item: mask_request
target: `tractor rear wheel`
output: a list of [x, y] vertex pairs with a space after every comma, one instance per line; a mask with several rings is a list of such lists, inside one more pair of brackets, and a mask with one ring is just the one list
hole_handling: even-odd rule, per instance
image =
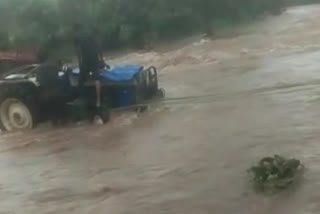
[[10, 131], [26, 129], [32, 129], [35, 125], [33, 116], [30, 109], [27, 104], [20, 100], [15, 98], [6, 98], [1, 102], [0, 107], [0, 119], [3, 127], [6, 131]]
[[34, 97], [34, 92], [27, 87], [21, 84], [14, 87], [5, 87], [1, 88], [0, 93], [0, 128], [5, 131], [13, 131], [20, 130], [31, 129], [35, 127], [37, 122], [37, 113], [36, 103]]

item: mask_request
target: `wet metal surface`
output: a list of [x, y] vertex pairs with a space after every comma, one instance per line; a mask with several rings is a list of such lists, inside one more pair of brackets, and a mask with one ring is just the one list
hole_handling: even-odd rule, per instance
[[[119, 60], [156, 64], [162, 71], [160, 77], [169, 97], [191, 96], [207, 94], [216, 95], [203, 101], [188, 101], [177, 104], [155, 106], [148, 113], [142, 114], [127, 113], [116, 117], [107, 126], [93, 126], [85, 125], [55, 129], [42, 127], [28, 133], [10, 133], [0, 136], [0, 213], [24, 214], [28, 213], [127, 214], [189, 213], [205, 214], [210, 213], [241, 214], [286, 213], [295, 214], [320, 213], [319, 197], [320, 155], [320, 5], [291, 8], [283, 16], [269, 18], [239, 30], [238, 36], [214, 41], [201, 40], [181, 48], [165, 52], [154, 52], [127, 55]], [[300, 158], [307, 168], [305, 177], [300, 186], [293, 190], [274, 196], [263, 196], [254, 194], [247, 182], [246, 170], [261, 157], [275, 153]]]

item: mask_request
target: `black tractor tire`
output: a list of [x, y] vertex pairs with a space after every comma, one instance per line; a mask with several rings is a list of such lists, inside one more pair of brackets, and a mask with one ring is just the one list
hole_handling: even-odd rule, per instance
[[108, 123], [110, 120], [111, 116], [110, 115], [110, 111], [108, 110], [104, 110], [104, 111], [100, 113], [101, 118], [104, 124]]
[[27, 85], [21, 84], [22, 85], [8, 86], [2, 87], [0, 90], [0, 128], [5, 131], [13, 131], [31, 129], [35, 128], [37, 124], [38, 120], [38, 112], [36, 106], [36, 101], [34, 97], [34, 91], [29, 89], [31, 88]]
[[91, 110], [91, 119], [93, 123], [95, 121], [95, 117], [98, 116], [99, 116], [103, 123], [104, 124], [108, 123], [110, 121], [111, 117], [111, 113], [109, 107], [105, 106], [100, 106], [102, 107], [94, 107], [94, 110]]
[[144, 95], [143, 90], [138, 88], [135, 93], [135, 100], [134, 104], [138, 106], [138, 107], [135, 108], [135, 111], [139, 113], [142, 113], [148, 110], [148, 105], [144, 105], [142, 104], [145, 100], [145, 93]]

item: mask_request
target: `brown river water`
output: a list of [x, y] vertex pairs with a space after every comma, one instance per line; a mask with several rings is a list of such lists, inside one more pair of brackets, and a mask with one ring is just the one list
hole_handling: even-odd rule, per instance
[[[203, 95], [211, 95], [205, 98], [182, 100], [178, 102], [155, 105], [147, 113], [139, 114], [127, 112], [115, 115], [112, 122], [104, 126], [86, 125], [74, 125], [58, 128], [52, 128], [45, 125], [26, 133], [7, 133], [0, 136], [0, 214], [51, 214], [56, 213], [93, 214], [221, 214], [287, 214], [307, 214], [320, 212], [320, 116], [320, 6], [312, 5], [292, 8], [281, 16], [267, 17], [247, 26], [235, 29], [225, 37], [214, 40], [197, 39], [182, 46], [158, 51], [129, 54], [114, 60], [156, 65], [160, 71], [160, 82], [167, 92], [167, 98]], [[270, 196], [256, 194], [249, 185], [246, 170], [262, 157], [275, 154], [279, 154], [300, 159], [307, 168], [300, 185], [291, 190]]]

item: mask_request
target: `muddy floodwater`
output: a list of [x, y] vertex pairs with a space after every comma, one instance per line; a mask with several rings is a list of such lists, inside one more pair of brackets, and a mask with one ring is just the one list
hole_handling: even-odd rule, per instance
[[[104, 126], [78, 125], [56, 128], [42, 126], [28, 133], [8, 133], [0, 136], [0, 214], [67, 214], [207, 214], [301, 214], [320, 213], [320, 6], [312, 5], [291, 8], [281, 16], [267, 17], [247, 26], [225, 32], [225, 36], [215, 40], [196, 39], [181, 46], [149, 52], [127, 54], [113, 61], [138, 62], [145, 64], [154, 64], [159, 68], [161, 85], [167, 90], [167, 98], [204, 95], [209, 95], [201, 98], [174, 100], [154, 106], [144, 114], [129, 113], [116, 114], [111, 123]], [[265, 196], [254, 193], [248, 182], [246, 169], [264, 156], [278, 154], [300, 159], [306, 167], [303, 180], [295, 189], [272, 196]]]

